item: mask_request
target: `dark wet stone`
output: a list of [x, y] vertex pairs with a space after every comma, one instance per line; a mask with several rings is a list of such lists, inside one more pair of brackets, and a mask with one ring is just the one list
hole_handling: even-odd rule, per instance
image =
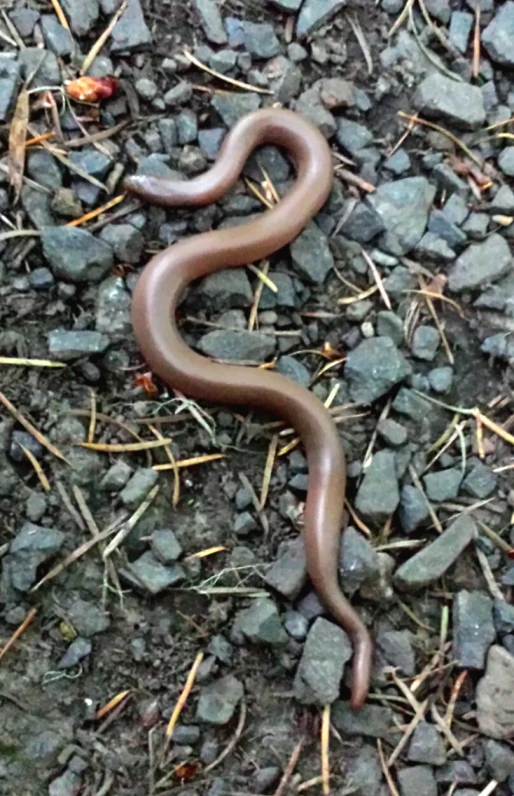
[[258, 94], [253, 93], [235, 94], [217, 94], [212, 97], [211, 104], [219, 115], [227, 128], [232, 128], [242, 117], [251, 112], [257, 110], [260, 106], [261, 100]]
[[392, 254], [403, 255], [412, 250], [421, 239], [426, 229], [430, 207], [435, 194], [435, 188], [423, 177], [409, 177], [404, 179], [380, 185], [374, 193], [367, 198], [367, 202], [371, 205], [381, 218], [386, 231], [382, 237], [381, 248]]
[[121, 278], [113, 276], [101, 283], [98, 290], [95, 323], [97, 332], [101, 333], [111, 340], [123, 340], [132, 332], [131, 309], [131, 298]]
[[198, 294], [205, 303], [215, 306], [219, 310], [240, 307], [246, 307], [251, 304], [253, 297], [252, 288], [245, 269], [224, 269], [208, 276], [202, 281], [198, 289]]
[[299, 16], [296, 31], [299, 39], [309, 36], [326, 23], [345, 5], [345, 0], [305, 0]]
[[508, 746], [491, 739], [488, 739], [483, 742], [487, 768], [491, 777], [498, 782], [503, 782], [514, 774], [514, 751]]
[[303, 704], [314, 704], [321, 707], [332, 703], [338, 698], [345, 665], [352, 655], [352, 648], [348, 637], [344, 631], [336, 625], [323, 618], [317, 618], [309, 632], [295, 678], [294, 687], [296, 699]]
[[395, 455], [393, 451], [384, 450], [375, 454], [360, 486], [355, 501], [355, 505], [359, 513], [368, 521], [379, 524], [387, 520], [395, 511], [400, 501], [400, 497], [396, 467]]
[[75, 598], [67, 609], [66, 615], [72, 625], [79, 635], [87, 639], [104, 631], [110, 626], [110, 617], [102, 610], [100, 606], [92, 602], [86, 601], [80, 598]]
[[62, 546], [65, 539], [65, 534], [55, 529], [38, 526], [30, 522], [25, 522], [10, 545], [8, 555], [2, 560], [2, 592], [4, 586], [11, 587], [20, 592], [25, 592], [29, 590], [36, 580], [38, 567], [55, 556]]
[[37, 460], [41, 457], [44, 449], [31, 433], [20, 430], [16, 430], [12, 432], [11, 443], [9, 453], [11, 458], [17, 462], [27, 462], [27, 457], [22, 447], [28, 450]]
[[399, 517], [402, 528], [405, 533], [409, 534], [426, 524], [430, 516], [429, 506], [423, 494], [414, 486], [407, 484], [402, 487], [400, 500]]
[[406, 676], [411, 676], [415, 674], [416, 668], [415, 657], [413, 645], [413, 636], [411, 632], [406, 630], [393, 630], [381, 632], [377, 635], [376, 642], [376, 653], [379, 661], [382, 666], [398, 668]]
[[398, 778], [401, 796], [413, 796], [413, 794], [423, 794], [423, 796], [437, 796], [438, 792], [437, 783], [433, 773], [429, 766], [419, 765], [401, 769], [398, 773]]
[[493, 472], [484, 464], [480, 460], [476, 460], [463, 482], [463, 489], [473, 497], [480, 500], [486, 498], [495, 490], [497, 482], [497, 475]]
[[5, 122], [14, 106], [15, 105], [20, 78], [19, 74], [20, 70], [20, 66], [19, 62], [5, 55], [0, 55], [0, 122]]
[[98, 0], [62, 0], [62, 6], [73, 32], [79, 37], [84, 36], [88, 33], [96, 22], [99, 15], [99, 4]]
[[120, 572], [126, 580], [134, 584], [134, 582], [150, 594], [155, 595], [179, 583], [185, 579], [185, 574], [183, 568], [177, 564], [170, 566], [166, 566], [157, 559], [151, 551], [147, 551], [136, 560], [130, 563], [127, 569]]
[[512, 269], [512, 255], [507, 241], [499, 234], [493, 233], [485, 241], [471, 245], [463, 253], [449, 270], [449, 287], [454, 292], [460, 292], [477, 289], [496, 281], [509, 273]]
[[339, 572], [344, 591], [349, 594], [355, 593], [361, 586], [378, 580], [380, 573], [380, 567], [378, 554], [366, 538], [350, 525], [343, 533], [340, 548]]
[[228, 675], [202, 688], [199, 697], [196, 715], [197, 720], [203, 723], [215, 726], [222, 726], [228, 723], [232, 718], [235, 712], [237, 706], [243, 697], [244, 693], [244, 689], [242, 683], [233, 676]]
[[509, 1], [502, 5], [492, 20], [482, 33], [482, 43], [493, 61], [509, 67], [514, 66], [514, 2]]
[[201, 731], [199, 727], [195, 725], [177, 725], [173, 731], [171, 738], [174, 743], [182, 745], [192, 745], [199, 742], [201, 735]]
[[139, 468], [130, 479], [120, 494], [120, 499], [124, 506], [131, 510], [136, 509], [143, 501], [147, 496], [150, 491], [155, 485], [158, 479], [158, 473], [150, 468]]
[[284, 543], [280, 546], [277, 559], [268, 570], [265, 577], [265, 582], [271, 587], [288, 599], [295, 600], [307, 582], [307, 575], [304, 544], [302, 539], [296, 539]]
[[329, 245], [327, 237], [314, 222], [310, 222], [291, 245], [291, 254], [294, 265], [300, 276], [315, 284], [322, 284], [335, 264]]
[[479, 87], [462, 82], [458, 82], [439, 73], [434, 72], [423, 80], [416, 91], [413, 101], [415, 107], [428, 117], [444, 121], [468, 130], [475, 130], [485, 122], [485, 112], [482, 94]]
[[452, 615], [453, 619], [453, 652], [459, 666], [468, 669], [482, 670], [485, 666], [485, 661], [488, 650], [496, 637], [492, 611], [492, 600], [483, 592], [462, 590], [454, 596]]
[[194, 6], [198, 13], [202, 27], [207, 39], [214, 44], [221, 45], [227, 43], [227, 36], [224, 29], [221, 14], [217, 4], [214, 0], [194, 0]]
[[110, 49], [111, 53], [126, 52], [133, 52], [152, 44], [152, 37], [149, 29], [146, 23], [141, 5], [140, 0], [128, 0], [128, 5], [126, 10], [114, 28], [111, 34], [111, 44]]
[[452, 468], [431, 473], [423, 477], [423, 481], [428, 498], [434, 502], [439, 503], [450, 500], [454, 500], [457, 496], [463, 476], [461, 470], [457, 468]]
[[234, 622], [233, 631], [234, 639], [241, 635], [252, 643], [283, 647], [287, 642], [287, 635], [283, 627], [276, 605], [270, 598], [260, 598], [253, 601], [250, 607], [239, 611]]
[[172, 563], [178, 559], [182, 552], [182, 548], [173, 531], [166, 529], [154, 531], [151, 536], [151, 541], [152, 551], [155, 556], [161, 563], [166, 564]]
[[62, 329], [57, 329], [49, 333], [48, 338], [48, 347], [50, 356], [54, 359], [65, 362], [89, 356], [97, 355], [105, 352], [110, 342], [109, 338], [97, 331], [70, 331]]
[[282, 356], [278, 361], [275, 370], [303, 387], [308, 387], [311, 380], [311, 375], [308, 369], [297, 359], [291, 356]]
[[253, 332], [234, 330], [216, 330], [205, 335], [200, 339], [198, 346], [203, 353], [215, 359], [223, 360], [264, 362], [275, 350], [276, 341], [274, 337], [262, 332]]
[[385, 418], [380, 420], [377, 426], [377, 430], [382, 438], [389, 445], [393, 447], [398, 447], [402, 445], [407, 441], [408, 435], [407, 429], [401, 424], [390, 418]]
[[43, 149], [29, 152], [27, 159], [27, 172], [29, 176], [43, 186], [54, 191], [62, 186], [63, 178], [61, 167], [57, 161], [49, 151]]
[[440, 336], [438, 330], [431, 326], [424, 325], [416, 327], [411, 344], [411, 350], [413, 355], [420, 360], [430, 361], [434, 359], [438, 349], [440, 340]]
[[71, 282], [99, 281], [113, 265], [113, 253], [111, 247], [102, 241], [97, 239], [89, 231], [66, 227], [49, 227], [42, 230], [42, 241], [44, 254], [50, 265], [55, 276], [59, 279]]
[[363, 736], [373, 738], [385, 738], [390, 735], [393, 724], [393, 712], [387, 707], [367, 703], [358, 711], [353, 711], [348, 702], [336, 701], [331, 712], [331, 719], [337, 730], [346, 736]]
[[71, 33], [61, 25], [56, 17], [50, 14], [42, 15], [40, 22], [46, 47], [57, 56], [60, 57], [72, 55], [75, 49], [75, 45]]
[[514, 715], [514, 657], [501, 646], [494, 645], [489, 650], [485, 675], [478, 683], [476, 692], [477, 708], [477, 719], [480, 731], [487, 736], [500, 740], [509, 740], [512, 736], [512, 715]]
[[132, 469], [127, 463], [120, 461], [112, 465], [102, 479], [100, 483], [100, 489], [109, 492], [116, 492], [121, 490], [127, 483], [132, 473]]
[[280, 51], [280, 44], [275, 34], [274, 29], [271, 23], [256, 23], [247, 21], [243, 21], [242, 25], [245, 50], [257, 58], [265, 59], [275, 57]]
[[92, 644], [88, 639], [78, 636], [70, 645], [63, 656], [57, 664], [57, 669], [65, 669], [72, 668], [77, 665], [92, 652]]
[[408, 761], [438, 766], [443, 765], [446, 761], [445, 745], [442, 737], [434, 725], [422, 720], [417, 726], [412, 736], [408, 750]]
[[467, 546], [476, 536], [477, 530], [474, 522], [470, 516], [462, 515], [449, 525], [447, 529], [431, 543], [426, 546], [398, 568], [394, 576], [394, 582], [399, 589], [415, 591], [439, 579], [453, 564]]
[[451, 16], [449, 31], [449, 40], [453, 46], [457, 48], [461, 53], [465, 54], [467, 50], [470, 36], [473, 26], [474, 18], [472, 14], [461, 11], [454, 11]]
[[350, 395], [353, 401], [360, 403], [370, 404], [389, 392], [392, 388], [410, 375], [411, 367], [403, 355], [396, 347], [393, 341], [388, 337], [378, 337], [365, 340], [348, 354], [345, 370], [345, 374], [350, 383]]

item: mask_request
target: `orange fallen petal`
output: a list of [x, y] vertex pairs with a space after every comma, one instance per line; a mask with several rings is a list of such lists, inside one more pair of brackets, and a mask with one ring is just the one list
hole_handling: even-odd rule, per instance
[[97, 77], [83, 76], [75, 80], [66, 83], [66, 89], [67, 93], [71, 98], [81, 102], [89, 102], [94, 103], [111, 97], [117, 93], [119, 86], [118, 80], [114, 77]]

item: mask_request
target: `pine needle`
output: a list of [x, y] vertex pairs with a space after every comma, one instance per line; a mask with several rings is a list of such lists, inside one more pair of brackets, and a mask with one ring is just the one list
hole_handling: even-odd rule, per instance
[[274, 282], [268, 277], [266, 273], [258, 268], [254, 265], [249, 265], [248, 267], [252, 272], [256, 274], [259, 279], [274, 293], [278, 293], [278, 289]]
[[416, 124], [420, 124], [435, 130], [448, 138], [460, 149], [482, 170], [484, 166], [483, 162], [466, 146], [463, 141], [444, 128], [437, 124], [421, 118], [417, 115], [411, 115], [399, 110], [398, 116]]
[[30, 110], [29, 93], [24, 87], [19, 94], [9, 131], [9, 151], [8, 158], [9, 180], [11, 186], [14, 192], [14, 198], [15, 204], [18, 200], [23, 186], [23, 181], [25, 166], [27, 133]]
[[183, 54], [190, 62], [200, 69], [224, 82], [228, 83], [237, 87], [251, 92], [269, 95], [273, 93], [272, 91], [251, 85], [247, 83], [229, 77], [212, 69], [204, 64], [188, 51], [186, 50]]
[[88, 431], [88, 443], [92, 444], [94, 440], [96, 431], [97, 408], [96, 399], [96, 395], [95, 391], [91, 389], [90, 394], [91, 405], [90, 414], [90, 419]]
[[109, 201], [101, 207], [91, 211], [77, 219], [71, 221], [65, 226], [74, 227], [78, 227], [94, 219], [121, 203], [126, 198], [126, 194], [122, 194]]
[[264, 471], [263, 480], [259, 504], [261, 510], [263, 510], [266, 504], [275, 460], [276, 456], [279, 437], [276, 433], [271, 439], [268, 451], [267, 459]]
[[106, 29], [92, 47], [85, 58], [80, 71], [80, 75], [85, 75], [88, 70], [108, 39], [117, 23], [128, 7], [128, 0], [124, 0], [122, 4], [109, 23]]
[[[174, 483], [172, 500], [172, 504], [175, 509], [177, 507], [180, 499], [180, 479], [176, 462], [170, 443], [165, 446], [165, 451], [173, 471]], [[162, 441], [164, 437], [156, 427], [150, 425], [149, 428], [156, 437], [158, 439]]]
[[52, 5], [54, 9], [60, 23], [69, 33], [70, 31], [69, 24], [62, 8], [58, 0], [51, 0]]
[[162, 464], [154, 465], [152, 469], [156, 471], [165, 471], [176, 468], [182, 468], [194, 466], [226, 458], [226, 454], [209, 454], [207, 455], [176, 461], [175, 464]]
[[93, 451], [107, 453], [114, 453], [137, 452], [163, 447], [171, 443], [171, 439], [165, 438], [154, 440], [145, 440], [141, 442], [129, 443], [120, 443], [110, 444], [86, 442], [76, 443], [79, 446]]
[[367, 253], [365, 249], [361, 248], [361, 252], [371, 271], [379, 292], [386, 307], [391, 311], [392, 307], [389, 297], [385, 288], [380, 274], [371, 256]]
[[40, 464], [32, 452], [27, 448], [20, 444], [20, 446], [24, 453], [27, 457], [35, 471], [38, 478], [44, 490], [48, 492], [51, 491], [50, 484]]
[[473, 49], [472, 72], [473, 77], [476, 81], [479, 75], [480, 69], [481, 44], [480, 43], [480, 28], [481, 12], [480, 5], [475, 5], [475, 23], [474, 28]]
[[12, 357], [6, 357], [0, 356], [0, 365], [13, 366], [30, 367], [53, 368], [64, 368], [68, 366], [65, 363], [49, 361], [47, 360], [31, 359]]
[[201, 651], [197, 656], [190, 671], [183, 690], [175, 706], [166, 729], [166, 738], [170, 739], [176, 726], [178, 720], [193, 687], [196, 676], [205, 654]]
[[113, 711], [120, 703], [124, 701], [131, 692], [129, 689], [120, 693], [115, 696], [105, 705], [101, 708], [97, 710], [96, 715], [96, 719], [100, 720]]
[[38, 608], [32, 608], [27, 615], [20, 625], [6, 643], [2, 649], [0, 649], [0, 662], [5, 655], [12, 647], [24, 632], [31, 623], [35, 617], [37, 613]]
[[2, 392], [0, 392], [0, 401], [5, 407], [26, 430], [44, 447], [53, 455], [57, 458], [71, 466], [71, 464], [67, 458], [51, 443], [47, 440], [45, 436], [29, 421], [18, 411]]
[[321, 760], [322, 790], [324, 795], [327, 796], [330, 794], [330, 776], [329, 753], [330, 727], [331, 706], [328, 704], [323, 708], [321, 735]]

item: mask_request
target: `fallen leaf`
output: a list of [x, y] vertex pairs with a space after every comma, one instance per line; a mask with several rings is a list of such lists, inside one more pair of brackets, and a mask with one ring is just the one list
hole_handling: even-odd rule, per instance
[[29, 102], [29, 94], [24, 88], [20, 93], [17, 102], [9, 133], [9, 147], [8, 170], [9, 182], [14, 190], [16, 202], [19, 197], [22, 189], [25, 164], [26, 151], [27, 129], [30, 109]]
[[71, 98], [81, 102], [87, 102], [94, 103], [111, 97], [116, 94], [119, 88], [119, 81], [114, 77], [97, 77], [83, 76], [75, 80], [66, 83], [66, 92]]
[[158, 389], [153, 380], [152, 374], [151, 372], [147, 372], [142, 374], [138, 374], [135, 379], [137, 386], [141, 387], [150, 396], [156, 396], [158, 393]]

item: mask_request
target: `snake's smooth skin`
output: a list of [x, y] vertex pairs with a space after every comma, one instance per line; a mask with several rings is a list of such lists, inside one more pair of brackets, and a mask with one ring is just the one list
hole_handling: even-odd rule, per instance
[[367, 629], [340, 589], [338, 578], [339, 550], [346, 484], [345, 458], [338, 432], [329, 412], [310, 391], [271, 371], [216, 363], [193, 352], [182, 339], [175, 321], [175, 310], [184, 288], [194, 280], [224, 268], [241, 266], [263, 259], [292, 242], [327, 200], [333, 181], [333, 169], [330, 149], [323, 135], [310, 123], [294, 112], [281, 109], [264, 109], [249, 114], [238, 121], [226, 137], [213, 168], [190, 181], [171, 182], [151, 177], [137, 176], [127, 179], [126, 188], [147, 202], [167, 207], [208, 205], [223, 197], [235, 184], [251, 152], [260, 145], [271, 144], [284, 147], [296, 163], [297, 178], [289, 193], [275, 206], [257, 219], [239, 227], [203, 233], [181, 241], [155, 256], [142, 271], [133, 295], [133, 326], [141, 352], [154, 373], [166, 384], [197, 400], [255, 407], [277, 415], [293, 426], [303, 441], [308, 461], [309, 483], [304, 516], [304, 540], [308, 573], [319, 598], [352, 639], [354, 647], [351, 706], [357, 710], [365, 702], [368, 692], [372, 653], [372, 645]]

